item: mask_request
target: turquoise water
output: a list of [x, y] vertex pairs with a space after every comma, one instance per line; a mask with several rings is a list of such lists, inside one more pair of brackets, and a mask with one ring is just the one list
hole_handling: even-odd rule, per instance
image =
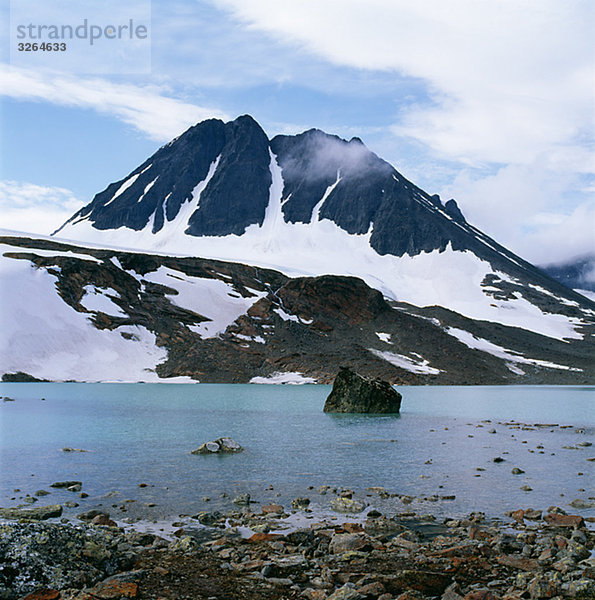
[[[43, 488], [52, 492], [37, 505], [74, 500], [81, 504], [70, 513], [102, 506], [119, 516], [159, 518], [232, 507], [231, 496], [248, 491], [257, 502], [275, 501], [288, 505], [292, 497], [308, 495], [316, 508], [326, 509], [332, 496], [320, 496], [315, 489], [322, 485], [349, 487], [364, 500], [383, 510], [404, 510], [399, 499], [383, 501], [365, 491], [368, 486], [384, 486], [389, 492], [416, 496], [455, 495], [455, 501], [428, 502], [417, 499], [407, 507], [415, 511], [454, 516], [480, 509], [493, 516], [518, 507], [546, 508], [554, 503], [564, 507], [572, 499], [593, 497], [593, 447], [577, 444], [593, 442], [595, 427], [595, 387], [399, 387], [404, 397], [401, 416], [329, 415], [321, 411], [331, 387], [318, 385], [294, 386], [143, 384], [0, 384], [0, 395], [14, 398], [15, 402], [0, 402], [0, 506], [17, 506], [22, 496]], [[205, 441], [228, 435], [246, 447], [242, 454], [225, 456], [195, 456], [189, 452]], [[48, 487], [56, 480], [81, 480], [88, 498]], [[510, 422], [545, 423], [572, 426], [523, 429]], [[62, 453], [65, 446], [88, 450], [83, 453]], [[523, 475], [511, 475], [513, 466], [525, 470]], [[500, 464], [492, 462], [497, 455], [506, 459]], [[519, 489], [528, 484], [532, 492]]]

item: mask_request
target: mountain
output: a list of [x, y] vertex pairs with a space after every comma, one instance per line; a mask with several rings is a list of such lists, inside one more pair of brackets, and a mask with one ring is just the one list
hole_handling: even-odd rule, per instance
[[[445, 203], [414, 185], [356, 138], [346, 141], [318, 130], [269, 139], [255, 120], [246, 115], [228, 123], [213, 119], [198, 124], [162, 148], [126, 177], [108, 186], [55, 233], [53, 241], [5, 235], [0, 273], [14, 289], [27, 289], [37, 299], [50, 300], [90, 348], [104, 346], [114, 359], [113, 371], [135, 359], [149, 371], [127, 370], [132, 378], [186, 376], [205, 381], [277, 380], [294, 377], [329, 382], [342, 364], [401, 383], [583, 383], [591, 380], [595, 305], [525, 261], [468, 223], [453, 199]], [[36, 344], [52, 356], [52, 336], [40, 343], [41, 332], [56, 325], [41, 322], [42, 309], [23, 297], [8, 310], [13, 342]], [[21, 371], [35, 377], [56, 378], [58, 361], [26, 363], [26, 351], [10, 362], [0, 358], [0, 372], [10, 377]], [[61, 369], [59, 378], [106, 379], [111, 371], [90, 365], [86, 372]]]
[[419, 307], [389, 299], [357, 278], [339, 275], [292, 277], [271, 269], [201, 258], [167, 256], [67, 244], [53, 240], [0, 235], [0, 275], [4, 299], [0, 320], [0, 372], [4, 380], [147, 381], [175, 381], [282, 383], [330, 382], [342, 365], [400, 384], [429, 384], [593, 383], [593, 325], [582, 324], [583, 335], [565, 339], [544, 336], [521, 329], [474, 320], [438, 306]]

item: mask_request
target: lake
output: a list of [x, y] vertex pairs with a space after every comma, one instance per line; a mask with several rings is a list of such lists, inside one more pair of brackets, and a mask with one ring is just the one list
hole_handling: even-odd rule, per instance
[[[309, 496], [314, 510], [327, 511], [334, 494], [320, 495], [317, 490], [322, 484], [353, 489], [356, 497], [385, 512], [409, 510], [443, 516], [458, 516], [479, 510], [498, 517], [508, 510], [530, 507], [544, 509], [553, 504], [586, 516], [595, 514], [593, 509], [576, 510], [567, 504], [577, 498], [587, 501], [593, 494], [594, 447], [590, 446], [595, 428], [594, 387], [414, 387], [400, 386], [403, 400], [400, 416], [331, 415], [321, 412], [330, 385], [85, 384], [2, 383], [0, 393], [15, 400], [0, 402], [0, 507], [18, 506], [24, 496], [45, 489], [52, 494], [39, 499], [38, 505], [75, 501], [80, 505], [65, 512], [69, 516], [91, 508], [106, 507], [116, 518], [171, 518], [204, 510], [231, 509], [233, 495], [248, 492], [256, 502], [289, 504], [296, 496]], [[238, 455], [190, 455], [201, 443], [229, 435], [246, 449]], [[58, 480], [81, 480], [87, 497], [48, 486]], [[383, 500], [365, 488], [382, 485], [389, 493], [416, 496], [408, 506], [397, 498]], [[81, 448], [87, 452], [62, 452], [63, 447]], [[525, 472], [512, 475], [514, 466]], [[440, 500], [440, 496], [453, 496], [454, 500]], [[438, 501], [423, 500], [438, 495]]]

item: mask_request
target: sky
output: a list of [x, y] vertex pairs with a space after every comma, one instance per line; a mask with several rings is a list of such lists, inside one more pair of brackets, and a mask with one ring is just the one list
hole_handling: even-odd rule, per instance
[[[48, 235], [110, 183], [121, 179], [161, 146], [200, 120], [214, 117], [227, 120], [251, 113], [269, 135], [298, 132], [315, 127], [345, 138], [360, 137], [368, 147], [429, 193], [456, 199], [468, 221], [534, 264], [559, 263], [595, 252], [595, 44], [595, 4], [589, 0], [320, 0], [102, 0], [90, 0], [75, 14], [71, 0], [0, 0], [0, 14], [6, 26], [0, 31], [0, 227]], [[117, 56], [117, 46], [101, 40], [93, 47], [72, 44], [68, 53], [16, 53], [16, 25], [29, 18], [45, 23], [83, 22], [127, 22], [132, 15], [140, 22], [150, 14], [147, 37]]]

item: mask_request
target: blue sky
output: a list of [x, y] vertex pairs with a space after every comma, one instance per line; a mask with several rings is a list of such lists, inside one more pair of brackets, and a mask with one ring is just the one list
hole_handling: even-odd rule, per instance
[[[43, 66], [10, 64], [10, 27], [1, 31], [0, 104], [0, 227], [43, 233], [51, 231], [111, 182], [122, 178], [160, 146], [199, 120], [211, 117], [230, 119], [249, 112], [269, 134], [295, 133], [314, 127], [349, 138], [355, 135], [426, 191], [456, 198], [469, 221], [536, 264], [554, 262], [595, 251], [594, 160], [595, 81], [592, 33], [595, 29], [595, 5], [590, 1], [529, 0], [525, 1], [429, 0], [180, 0], [169, 2], [153, 0], [150, 33], [151, 71], [125, 75], [114, 68], [100, 74], [86, 74], [45, 61]], [[10, 3], [2, 0], [3, 22], [9, 23]], [[50, 15], [54, 0], [36, 0]]]

